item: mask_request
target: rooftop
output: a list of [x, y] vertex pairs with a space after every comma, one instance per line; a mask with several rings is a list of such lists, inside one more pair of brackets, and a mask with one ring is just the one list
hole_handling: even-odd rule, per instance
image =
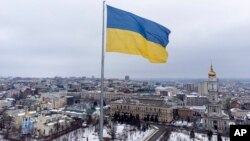
[[112, 103], [119, 104], [123, 104], [138, 105], [148, 105], [160, 107], [164, 106], [165, 108], [166, 106], [169, 107], [171, 106], [168, 104], [169, 103], [165, 101], [164, 98], [156, 97], [158, 98], [153, 97], [155, 98], [150, 97], [146, 98], [147, 97], [141, 98], [142, 97], [138, 98], [130, 99], [130, 98], [118, 100], [117, 101], [113, 101]]

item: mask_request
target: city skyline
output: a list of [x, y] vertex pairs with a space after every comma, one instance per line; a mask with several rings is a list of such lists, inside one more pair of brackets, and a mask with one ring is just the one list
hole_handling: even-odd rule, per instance
[[[250, 78], [249, 70], [250, 66], [247, 62], [250, 58], [248, 54], [250, 42], [247, 38], [250, 34], [248, 26], [250, 22], [249, 8], [247, 7], [250, 3], [246, 0], [239, 2], [235, 0], [227, 1], [213, 1], [202, 2], [195, 0], [184, 2], [177, 1], [173, 2], [166, 2], [162, 0], [155, 1], [151, 0], [142, 3], [135, 1], [131, 2], [123, 0], [119, 1], [109, 0], [108, 4], [157, 22], [167, 27], [172, 31], [169, 44], [166, 48], [169, 53], [169, 61], [165, 64], [152, 64], [142, 57], [115, 53], [105, 53], [105, 78], [123, 78], [126, 74], [133, 78], [206, 78], [211, 62], [214, 64], [214, 68], [217, 74], [218, 78]], [[64, 77], [75, 76], [93, 76], [100, 77], [101, 47], [101, 33], [102, 1], [79, 1], [81, 0], [68, 1], [64, 0], [35, 2], [30, 0], [25, 0], [20, 2], [1, 1], [0, 10], [0, 76], [43, 77], [49, 77], [60, 76]]]

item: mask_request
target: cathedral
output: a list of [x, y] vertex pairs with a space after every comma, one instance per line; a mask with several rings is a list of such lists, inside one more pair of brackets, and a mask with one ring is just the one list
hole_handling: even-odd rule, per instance
[[227, 114], [226, 115], [222, 109], [222, 103], [219, 99], [218, 90], [218, 84], [215, 71], [213, 70], [213, 66], [212, 64], [209, 72], [208, 75], [208, 84], [207, 82], [208, 88], [208, 95], [209, 103], [206, 108], [206, 111], [204, 115], [204, 125], [205, 129], [213, 131], [222, 132], [224, 132], [228, 130], [229, 128], [229, 117]]
[[31, 119], [29, 115], [29, 112], [27, 111], [26, 110], [25, 115], [23, 118], [22, 125], [22, 134], [28, 135], [26, 134], [32, 134], [33, 128], [34, 124], [33, 126], [34, 123]]

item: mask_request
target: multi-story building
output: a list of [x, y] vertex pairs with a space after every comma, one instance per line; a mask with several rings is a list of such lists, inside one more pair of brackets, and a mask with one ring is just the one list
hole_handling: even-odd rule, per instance
[[243, 121], [247, 116], [248, 113], [249, 115], [250, 111], [250, 110], [246, 110], [235, 108], [233, 108], [229, 111], [231, 112], [231, 116], [235, 119], [233, 120], [241, 121], [239, 120]]
[[13, 104], [15, 100], [16, 99], [11, 98], [7, 98], [3, 100], [0, 100], [0, 111], [2, 111], [2, 110], [13, 106], [15, 104]]
[[231, 99], [234, 100], [241, 104], [248, 103], [250, 103], [250, 96], [241, 96], [243, 97], [238, 97]]
[[177, 109], [177, 113], [178, 119], [187, 120], [189, 120], [193, 118], [193, 113], [194, 113], [190, 108], [184, 107], [179, 108]]
[[176, 94], [177, 92], [178, 94], [178, 92], [177, 88], [173, 87], [164, 87], [160, 86], [155, 88], [155, 93], [156, 95], [165, 96], [172, 96]]
[[185, 106], [201, 106], [209, 104], [208, 103], [208, 98], [205, 96], [190, 95], [185, 95], [184, 102]]
[[221, 132], [226, 132], [229, 127], [229, 116], [223, 112], [221, 102], [218, 97], [218, 92], [217, 83], [216, 74], [213, 69], [213, 68], [212, 64], [210, 70], [208, 74], [209, 78], [208, 83], [209, 103], [207, 106], [207, 110], [204, 115], [204, 126], [207, 130], [211, 130]]
[[66, 98], [54, 98], [50, 100], [52, 103], [52, 109], [56, 109], [63, 108], [65, 106], [66, 102]]
[[191, 83], [186, 83], [188, 84], [184, 84], [183, 87], [185, 90], [192, 92], [197, 90], [197, 87], [195, 87], [195, 84]]
[[202, 81], [204, 82], [200, 82], [198, 85], [198, 94], [201, 96], [206, 96], [208, 93], [208, 89], [207, 84], [208, 86], [207, 81]]
[[[104, 95], [104, 99], [107, 103], [108, 102], [121, 99], [125, 99], [130, 97], [134, 95], [137, 95], [135, 94], [127, 94], [119, 92], [105, 92]], [[82, 100], [83, 99], [88, 99], [99, 100], [100, 98], [100, 92], [94, 91], [87, 91], [89, 92], [73, 93], [68, 93], [68, 95], [73, 95], [71, 96], [75, 95], [80, 94]]]
[[63, 108], [65, 106], [67, 98], [66, 95], [68, 94], [65, 92], [56, 92], [52, 93], [42, 93], [41, 99], [42, 101], [46, 101], [47, 104], [48, 102], [48, 107], [51, 109], [56, 109]]
[[169, 106], [165, 103], [164, 99], [158, 98], [154, 98], [150, 97], [152, 98], [147, 98], [127, 99], [119, 100], [112, 102], [111, 101], [110, 107], [111, 105], [110, 113], [112, 117], [115, 113], [121, 114], [125, 114], [130, 115], [131, 113], [134, 117], [135, 116], [139, 117], [140, 120], [143, 120], [147, 118], [153, 119], [157, 118], [157, 121], [162, 122], [171, 122], [173, 119], [173, 108]]
[[64, 116], [60, 114], [47, 115], [41, 114], [43, 115], [38, 116], [34, 125], [34, 129], [35, 135], [39, 137], [43, 137], [51, 135], [60, 131], [64, 130], [69, 127], [70, 127], [70, 123], [72, 122], [72, 119], [66, 116]]
[[130, 79], [129, 75], [126, 75], [125, 77], [125, 81], [129, 81]]

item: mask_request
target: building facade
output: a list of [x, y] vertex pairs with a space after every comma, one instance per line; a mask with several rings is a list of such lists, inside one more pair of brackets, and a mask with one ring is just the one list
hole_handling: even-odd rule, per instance
[[178, 92], [177, 88], [173, 87], [166, 87], [158, 86], [160, 87], [156, 87], [155, 90], [155, 95], [164, 96], [172, 96], [178, 93]]
[[187, 120], [187, 121], [193, 118], [193, 113], [194, 113], [191, 109], [184, 107], [180, 108], [178, 108], [177, 111], [178, 119]]
[[[132, 100], [126, 99], [128, 100], [120, 100], [112, 102], [110, 106], [111, 106], [110, 111], [111, 116], [114, 116], [115, 113], [124, 114], [130, 115], [131, 114], [134, 116], [139, 116], [139, 120], [143, 120], [147, 118], [153, 119], [157, 118], [157, 121], [160, 122], [171, 122], [173, 119], [173, 108], [165, 105], [160, 104], [160, 101], [155, 104], [151, 103], [146, 104], [146, 103], [139, 100]], [[151, 101], [155, 101], [153, 100], [151, 99]]]
[[191, 92], [198, 91], [197, 88], [198, 90], [197, 86], [194, 85], [196, 84], [190, 83], [186, 84], [184, 84], [183, 87], [183, 89]]
[[70, 127], [70, 123], [72, 122], [72, 119], [66, 116], [60, 115], [62, 114], [47, 115], [47, 116], [43, 114], [39, 116], [38, 116], [36, 120], [38, 121], [34, 124], [34, 132], [36, 136], [41, 137], [45, 137], [56, 133], [66, 129]]
[[129, 75], [126, 75], [125, 77], [125, 81], [129, 81], [130, 79]]
[[209, 104], [208, 103], [208, 98], [206, 96], [202, 96], [190, 95], [185, 95], [184, 102], [185, 106], [201, 106]]
[[[137, 95], [135, 94], [128, 94], [120, 92], [105, 92], [104, 96], [104, 100], [108, 103], [115, 100], [124, 99], [128, 98], [134, 95]], [[90, 99], [99, 101], [100, 99], [100, 92], [90, 91], [88, 92], [82, 92], [77, 94], [80, 94], [81, 99]], [[78, 93], [68, 93], [72, 95], [76, 94]]]
[[208, 86], [207, 81], [202, 81], [204, 82], [200, 82], [198, 85], [198, 94], [201, 96], [207, 96], [208, 94], [208, 89], [207, 84]]

